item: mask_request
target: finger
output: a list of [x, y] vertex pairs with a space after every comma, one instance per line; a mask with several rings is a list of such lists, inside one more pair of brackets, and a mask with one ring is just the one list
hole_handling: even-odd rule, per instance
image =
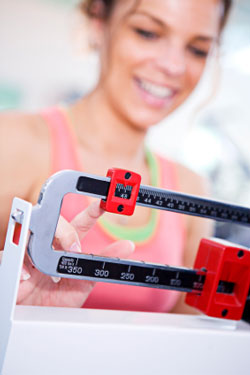
[[23, 265], [20, 278], [20, 281], [28, 281], [26, 280], [30, 279], [31, 276], [29, 272], [27, 267], [24, 265]]
[[132, 241], [126, 240], [121, 240], [116, 242], [115, 242], [110, 245], [101, 251], [100, 251], [98, 255], [110, 257], [127, 258], [133, 253], [135, 249], [135, 245]]
[[51, 276], [52, 281], [56, 284], [60, 282], [61, 281], [61, 277]]
[[[58, 222], [54, 240], [53, 243], [53, 247], [58, 250], [61, 249], [66, 250], [70, 252], [81, 253], [81, 245], [76, 231], [73, 226], [69, 223], [68, 224], [67, 220], [60, 216]], [[59, 283], [61, 279], [60, 277], [53, 276], [51, 277], [52, 281], [56, 284]]]
[[66, 250], [72, 252], [76, 252], [80, 253], [81, 251], [81, 246], [79, 238], [77, 232], [72, 224], [71, 224], [65, 219], [61, 216], [60, 215], [58, 222], [54, 240], [53, 243], [54, 248], [57, 250], [61, 249]]
[[[54, 240], [53, 245], [56, 250], [61, 249], [66, 250], [70, 252], [81, 253], [81, 246], [80, 241], [78, 237], [78, 235], [72, 224], [68, 223], [66, 219], [61, 216], [60, 215], [58, 222]], [[61, 279], [60, 277], [53, 276], [51, 277], [52, 281], [56, 284], [59, 283]]]
[[100, 202], [98, 201], [94, 201], [83, 211], [74, 218], [71, 222], [71, 223], [75, 229], [78, 235], [80, 240], [84, 237], [89, 230], [93, 227], [97, 220], [104, 212], [104, 210], [100, 208]]

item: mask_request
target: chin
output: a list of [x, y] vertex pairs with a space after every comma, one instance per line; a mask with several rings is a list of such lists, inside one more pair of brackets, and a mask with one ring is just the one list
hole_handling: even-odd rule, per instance
[[158, 124], [166, 117], [167, 117], [167, 115], [163, 117], [155, 116], [145, 116], [145, 114], [142, 116], [131, 117], [129, 120], [128, 118], [128, 120], [131, 125], [138, 130], [146, 132], [149, 128]]
[[158, 124], [171, 114], [175, 109], [176, 108], [170, 108], [166, 111], [163, 112], [165, 113], [160, 113], [160, 111], [153, 111], [145, 110], [145, 108], [140, 111], [140, 113], [138, 110], [135, 116], [131, 117], [132, 122], [142, 129], [148, 130], [151, 126], [154, 126]]

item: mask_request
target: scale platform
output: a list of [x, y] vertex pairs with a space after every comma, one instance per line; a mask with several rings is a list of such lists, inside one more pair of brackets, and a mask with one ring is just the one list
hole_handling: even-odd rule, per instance
[[145, 375], [168, 374], [172, 375], [177, 374], [185, 375], [189, 374], [214, 375], [250, 375], [250, 325], [241, 321], [237, 322], [198, 316], [152, 313], [111, 311], [80, 309], [22, 306], [16, 306], [9, 342], [5, 358], [2, 375], [45, 375], [68, 374], [98, 375], [103, 374], [114, 375], [141, 374]]

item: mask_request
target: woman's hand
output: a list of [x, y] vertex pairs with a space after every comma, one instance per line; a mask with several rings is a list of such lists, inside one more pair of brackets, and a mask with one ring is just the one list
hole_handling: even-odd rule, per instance
[[[63, 278], [61, 279], [53, 278], [38, 271], [32, 264], [27, 254], [26, 254], [22, 271], [17, 301], [18, 304], [29, 305], [52, 306], [81, 307], [84, 303], [95, 284], [94, 282], [81, 280]], [[95, 201], [86, 210], [79, 214], [69, 224], [65, 219], [60, 217], [55, 236], [55, 240], [53, 244], [56, 249], [61, 249], [74, 252], [81, 252], [80, 240], [85, 236], [88, 231], [95, 223], [98, 218], [102, 215], [103, 211], [99, 206], [99, 202]], [[131, 241], [120, 240], [102, 250], [98, 255], [109, 256], [113, 256], [123, 258], [129, 257], [134, 249], [134, 245]]]

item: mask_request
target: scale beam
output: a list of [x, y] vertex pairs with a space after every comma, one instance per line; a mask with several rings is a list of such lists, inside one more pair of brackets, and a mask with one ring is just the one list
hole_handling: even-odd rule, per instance
[[[139, 286], [188, 292], [186, 302], [196, 307], [208, 315], [232, 319], [241, 319], [248, 295], [250, 283], [250, 253], [248, 249], [214, 239], [202, 240], [198, 251], [194, 269], [149, 263], [98, 256], [87, 254], [78, 254], [54, 250], [52, 246], [62, 203], [63, 197], [69, 193], [88, 195], [101, 199], [101, 207], [107, 211], [125, 215], [132, 215], [136, 205], [165, 210], [207, 218], [237, 223], [243, 225], [250, 225], [250, 212], [248, 208], [152, 187], [140, 185], [141, 179], [139, 175], [130, 171], [115, 169], [110, 169], [106, 177], [95, 176], [74, 171], [62, 171], [52, 176], [44, 185], [41, 191], [37, 205], [33, 207], [30, 223], [30, 237], [28, 245], [28, 252], [36, 268], [42, 272], [51, 276], [134, 285]], [[21, 223], [21, 215], [12, 218]]]

